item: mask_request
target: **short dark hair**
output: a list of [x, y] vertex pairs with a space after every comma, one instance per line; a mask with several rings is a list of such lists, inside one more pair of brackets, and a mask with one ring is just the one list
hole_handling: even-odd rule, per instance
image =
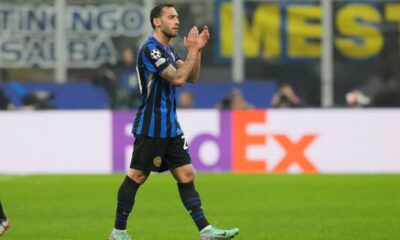
[[159, 18], [161, 15], [162, 9], [165, 7], [174, 7], [174, 5], [173, 4], [165, 3], [161, 3], [163, 4], [159, 4], [152, 9], [150, 15], [150, 21], [153, 28], [154, 30], [155, 28], [155, 24], [154, 26], [153, 19], [155, 18]]

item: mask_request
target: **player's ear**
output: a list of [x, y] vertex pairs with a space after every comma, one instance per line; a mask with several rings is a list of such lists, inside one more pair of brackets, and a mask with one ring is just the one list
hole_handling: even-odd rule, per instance
[[161, 23], [161, 22], [160, 18], [155, 18], [154, 17], [153, 22], [156, 28], [159, 27], [160, 27]]

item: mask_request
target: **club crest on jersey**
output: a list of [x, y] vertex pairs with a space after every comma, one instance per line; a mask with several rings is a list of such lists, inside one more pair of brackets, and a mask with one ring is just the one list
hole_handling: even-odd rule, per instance
[[150, 56], [151, 58], [155, 60], [157, 60], [161, 58], [161, 52], [157, 49], [153, 49], [152, 51], [151, 49]]
[[159, 167], [161, 166], [162, 160], [160, 156], [158, 156], [154, 158], [153, 161], [154, 166]]

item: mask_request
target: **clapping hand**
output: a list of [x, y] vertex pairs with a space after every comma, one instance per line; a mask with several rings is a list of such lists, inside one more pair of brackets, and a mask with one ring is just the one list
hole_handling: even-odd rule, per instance
[[209, 30], [208, 31], [208, 26], [206, 25], [203, 30], [199, 35], [198, 41], [200, 46], [200, 49], [202, 49], [207, 43], [210, 37]]
[[195, 26], [192, 28], [191, 29], [186, 37], [184, 37], [184, 45], [189, 51], [192, 50], [196, 50], [200, 51], [207, 43], [210, 37], [209, 31], [207, 26], [204, 27], [203, 31], [199, 34], [198, 28]]

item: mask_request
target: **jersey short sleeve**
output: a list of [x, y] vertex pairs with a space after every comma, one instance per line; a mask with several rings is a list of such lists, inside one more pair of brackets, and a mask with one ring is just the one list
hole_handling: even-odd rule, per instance
[[161, 73], [170, 63], [169, 57], [165, 50], [161, 49], [157, 46], [152, 44], [147, 44], [149, 45], [144, 46], [143, 52], [141, 58], [142, 56], [143, 63], [148, 71], [150, 71], [154, 73]]
[[174, 58], [175, 62], [179, 60], [181, 60], [181, 58], [172, 46], [171, 45], [171, 50], [174, 56]]

